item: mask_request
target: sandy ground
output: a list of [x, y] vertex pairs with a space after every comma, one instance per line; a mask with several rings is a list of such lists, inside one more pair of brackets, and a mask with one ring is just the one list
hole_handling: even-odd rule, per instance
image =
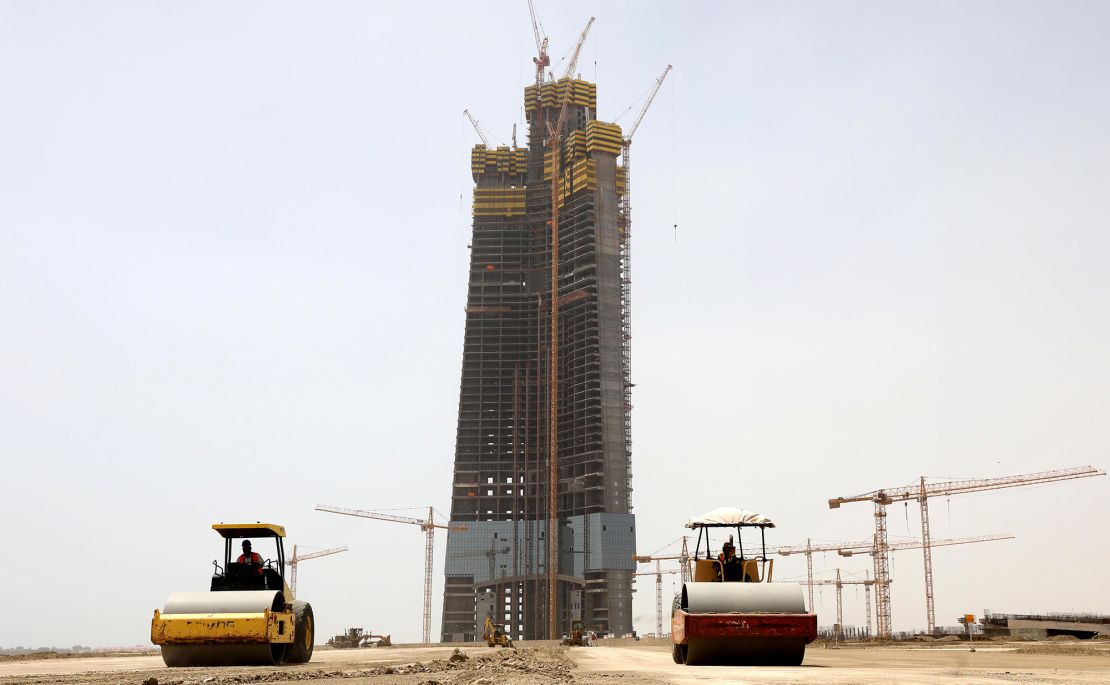
[[832, 649], [811, 646], [802, 667], [684, 667], [673, 663], [666, 645], [635, 645], [572, 649], [547, 646], [532, 648], [522, 644], [518, 650], [489, 649], [483, 646], [465, 647], [455, 657], [448, 647], [405, 647], [353, 650], [317, 650], [310, 664], [300, 666], [166, 669], [158, 656], [120, 656], [0, 662], [0, 685], [24, 685], [44, 683], [87, 683], [95, 685], [153, 685], [152, 678], [160, 685], [229, 685], [235, 683], [282, 683], [342, 681], [351, 685], [515, 685], [536, 684], [611, 685], [641, 683], [649, 685], [702, 683], [710, 678], [715, 684], [798, 683], [832, 684], [879, 683], [935, 684], [958, 683], [1031, 683], [1078, 684], [1110, 683], [1110, 643], [1091, 643], [1063, 646], [1051, 643], [991, 643], [970, 654], [966, 645], [858, 647]]

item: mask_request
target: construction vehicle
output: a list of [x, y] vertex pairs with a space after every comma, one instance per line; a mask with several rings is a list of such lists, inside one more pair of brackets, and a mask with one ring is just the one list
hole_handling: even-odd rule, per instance
[[379, 635], [368, 633], [364, 636], [361, 646], [364, 647], [388, 647], [392, 646], [391, 639], [391, 635]]
[[327, 646], [337, 649], [357, 648], [361, 646], [364, 636], [364, 629], [360, 628], [348, 628], [344, 634], [334, 636], [328, 639]]
[[[285, 560], [283, 542], [285, 531], [282, 526], [266, 523], [219, 523], [211, 526], [224, 540], [223, 566], [213, 560], [214, 571], [209, 592], [176, 592], [169, 595], [162, 610], [155, 610], [151, 625], [151, 641], [160, 646], [164, 663], [170, 667], [224, 665], [269, 665], [309, 662], [314, 644], [314, 619], [311, 605], [295, 599], [284, 577]], [[242, 556], [233, 557], [233, 543], [240, 540], [272, 541], [275, 558], [265, 559], [245, 548]]]
[[[725, 506], [688, 520], [685, 527], [698, 531], [693, 581], [684, 584], [672, 604], [672, 656], [676, 663], [690, 665], [728, 664], [755, 665], [801, 665], [806, 646], [817, 637], [817, 614], [807, 612], [801, 587], [795, 583], [772, 583], [773, 561], [766, 556], [765, 530], [775, 525], [767, 516]], [[735, 549], [735, 557], [713, 557], [710, 532], [731, 528], [735, 534], [724, 544]], [[742, 530], [759, 529], [761, 548], [746, 558], [743, 546]], [[698, 558], [703, 542], [706, 549], [704, 557]]]
[[585, 628], [583, 622], [579, 620], [573, 620], [570, 633], [563, 636], [562, 644], [566, 646], [590, 646], [589, 633]]
[[344, 634], [334, 636], [327, 641], [327, 646], [337, 649], [372, 647], [387, 647], [392, 646], [391, 635], [378, 635], [367, 632], [362, 628], [348, 628]]
[[487, 646], [491, 648], [497, 646], [503, 647], [515, 648], [511, 640], [505, 632], [503, 624], [497, 624], [493, 623], [491, 617], [487, 615], [484, 626], [483, 633], [483, 638], [486, 642]]

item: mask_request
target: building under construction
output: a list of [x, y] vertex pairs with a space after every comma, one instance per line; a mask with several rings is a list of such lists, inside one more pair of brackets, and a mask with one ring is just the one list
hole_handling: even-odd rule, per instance
[[[551, 631], [548, 571], [555, 570], [555, 633], [565, 633], [575, 618], [599, 633], [631, 633], [636, 522], [631, 512], [628, 193], [620, 126], [596, 120], [596, 84], [565, 77], [528, 86], [524, 94], [529, 127], [528, 148], [474, 146], [471, 165], [474, 182], [473, 226], [451, 515], [452, 530], [448, 534], [442, 640], [471, 641], [480, 638], [487, 614], [514, 639], [543, 639]], [[556, 568], [548, 569], [549, 453], [556, 444]], [[557, 211], [557, 292], [553, 292], [551, 216]], [[553, 307], [556, 326], [555, 365], [551, 366]], [[554, 121], [562, 121], [562, 130], [548, 138]], [[555, 405], [555, 441], [548, 435]]]

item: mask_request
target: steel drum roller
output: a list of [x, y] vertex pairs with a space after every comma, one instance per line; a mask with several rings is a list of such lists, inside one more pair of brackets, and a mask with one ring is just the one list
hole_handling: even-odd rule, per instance
[[[254, 643], [234, 643], [220, 642], [208, 644], [162, 644], [161, 649], [164, 662], [171, 667], [241, 665], [272, 665], [281, 664], [286, 644]], [[161, 614], [170, 617], [175, 614], [256, 614], [268, 611], [283, 611], [286, 603], [280, 591], [224, 591], [220, 592], [175, 592], [168, 596]]]
[[261, 613], [268, 609], [272, 611], [282, 611], [285, 603], [281, 591], [225, 591], [221, 592], [176, 592], [169, 594], [161, 614]]
[[805, 613], [804, 598], [800, 586], [792, 584], [754, 583], [688, 583], [683, 586], [684, 599], [683, 606], [688, 613]]

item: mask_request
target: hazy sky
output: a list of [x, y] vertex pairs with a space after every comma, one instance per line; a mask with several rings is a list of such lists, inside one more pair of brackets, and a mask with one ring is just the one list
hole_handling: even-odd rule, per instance
[[[220, 546], [212, 521], [267, 520], [286, 524], [293, 544], [352, 549], [302, 565], [299, 592], [315, 606], [321, 638], [355, 625], [408, 641], [419, 640], [423, 547], [418, 528], [314, 513], [314, 505], [449, 508], [468, 261], [470, 108], [494, 137], [507, 142], [531, 73], [532, 38], [526, 3], [0, 2], [0, 584], [6, 595], [0, 645], [146, 644], [151, 613], [171, 591], [205, 589]], [[599, 118], [630, 124], [637, 103], [667, 62], [676, 66], [636, 136], [634, 180], [634, 499], [640, 551], [646, 554], [680, 537], [686, 516], [725, 504], [766, 512], [779, 523], [768, 543], [864, 539], [873, 531], [869, 504], [828, 511], [825, 500], [928, 477], [986, 477], [1086, 464], [1110, 466], [1110, 41], [1110, 5], [1100, 2], [589, 3], [537, 1], [556, 59], [566, 53], [589, 15], [598, 17], [580, 64], [581, 77], [598, 80]], [[1105, 524], [1110, 518], [1110, 477], [932, 501], [935, 538], [1013, 532], [1015, 540], [935, 551], [937, 622], [951, 626], [962, 612], [1110, 611]], [[899, 552], [893, 562], [894, 628], [925, 626], [920, 552]], [[636, 628], [654, 631], [654, 578], [643, 577], [635, 601]], [[870, 569], [868, 557], [815, 559], [822, 577]], [[891, 535], [918, 535], [916, 504], [890, 508]], [[437, 543], [433, 632], [439, 634], [444, 536]], [[862, 591], [845, 595], [846, 623], [863, 625]], [[834, 593], [826, 589], [816, 606], [822, 626], [834, 622]], [[804, 575], [804, 558], [779, 560], [778, 578]]]

